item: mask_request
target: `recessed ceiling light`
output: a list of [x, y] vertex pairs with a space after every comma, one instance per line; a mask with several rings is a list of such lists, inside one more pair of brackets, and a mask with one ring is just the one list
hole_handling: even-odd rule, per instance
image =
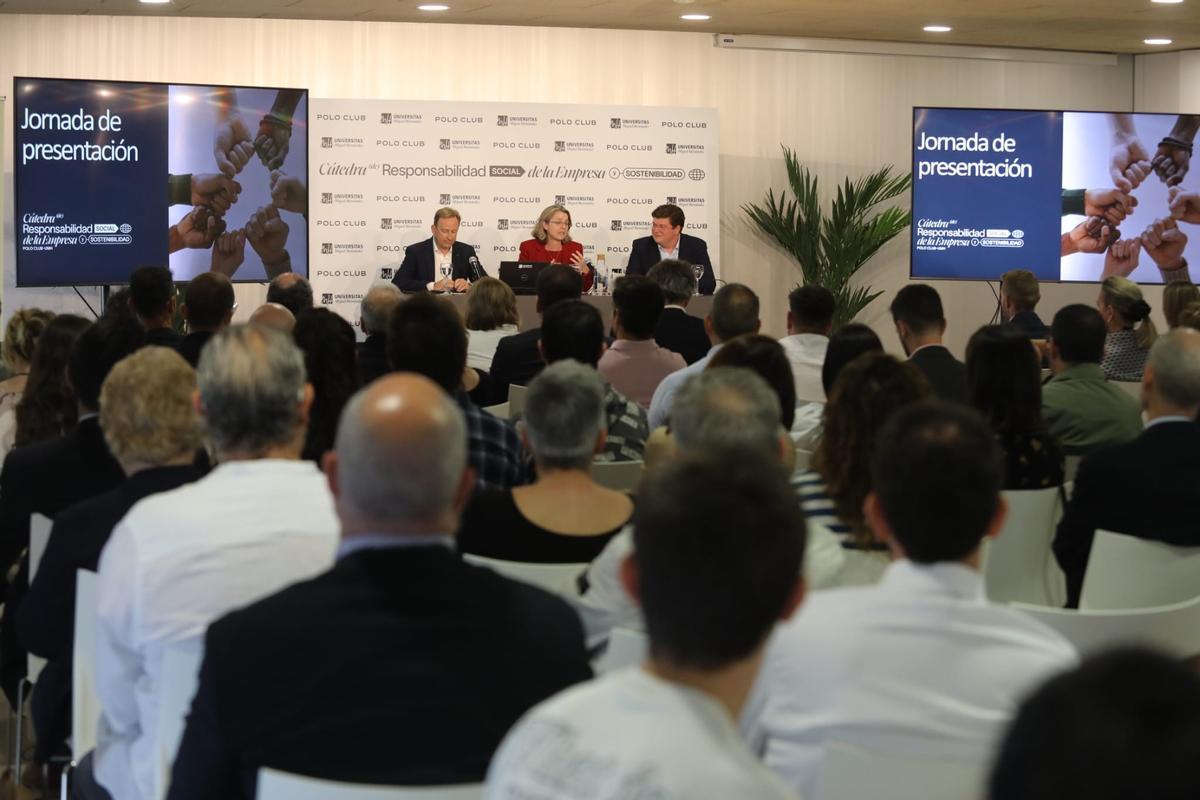
[[1152, 45], [1159, 46], [1172, 44], [1173, 39], [1165, 38], [1146, 38], [1143, 42], [1147, 45]]
[[140, 0], [141, 3], [146, 4], [169, 4], [172, 0]]
[[939, 25], [928, 25], [923, 27], [924, 32], [939, 33], [943, 33], [952, 31], [951, 26]]
[[417, 6], [418, 10], [432, 12], [448, 11], [450, 7], [448, 5], [438, 4], [424, 4]]
[[1178, 4], [1183, 2], [1183, 0], [1150, 0], [1154, 3], [1161, 4]]
[[685, 14], [680, 17], [682, 20], [691, 21], [707, 21], [711, 19], [711, 15], [695, 13], [697, 14]]

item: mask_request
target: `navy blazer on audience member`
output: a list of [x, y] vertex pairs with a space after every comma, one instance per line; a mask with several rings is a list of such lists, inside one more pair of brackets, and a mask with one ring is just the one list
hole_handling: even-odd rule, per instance
[[968, 394], [965, 365], [954, 357], [947, 348], [941, 345], [930, 345], [917, 349], [910, 357], [910, 362], [922, 372], [929, 382], [936, 397], [942, 400], [967, 404]]
[[177, 352], [194, 368], [198, 367], [198, 363], [203, 347], [216, 334], [211, 331], [195, 331], [186, 335], [176, 346]]
[[1077, 607], [1095, 531], [1101, 529], [1188, 547], [1200, 547], [1200, 439], [1200, 428], [1193, 420], [1152, 424], [1133, 441], [1097, 450], [1084, 457], [1079, 466], [1072, 495], [1057, 529], [1052, 550], [1067, 577], [1068, 606]]
[[1011, 319], [1008, 324], [1023, 332], [1032, 340], [1043, 340], [1048, 338], [1049, 328], [1033, 310], [1017, 312]]
[[[702, 295], [711, 295], [715, 291], [716, 281], [706, 242], [702, 239], [683, 233], [678, 244], [678, 258], [693, 265], [704, 265], [704, 272], [698, 281], [698, 293]], [[656, 243], [651, 236], [635, 239], [632, 244], [626, 274], [645, 274], [663, 258]]]
[[438, 546], [360, 550], [341, 559], [331, 570], [226, 616], [209, 626], [200, 681], [170, 783], [169, 800], [254, 798], [258, 769], [264, 766], [333, 780], [398, 785], [481, 783], [494, 751], [511, 726], [534, 704], [591, 676], [579, 617], [564, 601], [541, 590], [464, 563], [454, 550]]
[[704, 357], [710, 349], [711, 345], [703, 319], [693, 316], [683, 309], [669, 307], [664, 309], [654, 333], [654, 339], [658, 345], [680, 354], [689, 365]]
[[357, 345], [357, 369], [360, 386], [365, 386], [381, 376], [391, 371], [386, 352], [386, 344], [387, 338], [385, 333], [374, 333], [367, 335], [365, 340]]
[[[393, 283], [404, 292], [427, 292], [427, 283], [440, 281], [443, 277], [437, 270], [433, 250], [433, 237], [406, 247], [404, 258], [393, 279]], [[478, 255], [470, 245], [456, 241], [451, 249], [452, 279], [473, 280], [472, 270], [469, 259]], [[480, 274], [486, 277], [486, 271], [480, 266]]]
[[507, 401], [509, 385], [514, 384], [526, 387], [546, 366], [538, 347], [540, 340], [540, 327], [525, 330], [500, 339], [495, 352], [489, 374], [491, 379], [493, 404]]

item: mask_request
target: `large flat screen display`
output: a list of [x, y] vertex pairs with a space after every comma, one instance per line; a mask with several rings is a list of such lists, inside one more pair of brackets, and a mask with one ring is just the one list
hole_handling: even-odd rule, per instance
[[285, 270], [308, 275], [307, 186], [307, 90], [17, 77], [13, 80], [16, 282], [18, 286], [108, 285], [126, 282], [131, 271], [142, 265], [168, 265], [177, 281], [186, 281], [207, 270], [221, 271], [240, 283], [266, 281]]
[[1161, 283], [1187, 276], [1187, 263], [1200, 263], [1200, 168], [1190, 169], [1192, 142], [1200, 123], [1200, 115], [942, 108], [914, 108], [911, 277], [921, 279], [997, 280], [1008, 269], [1028, 269], [1045, 281], [1095, 282], [1109, 275], [1125, 275], [1140, 283]]

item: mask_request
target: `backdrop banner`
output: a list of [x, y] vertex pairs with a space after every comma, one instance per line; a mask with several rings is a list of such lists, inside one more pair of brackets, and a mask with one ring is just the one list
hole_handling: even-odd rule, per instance
[[686, 216], [685, 232], [706, 239], [716, 274], [720, 277], [718, 115], [716, 109], [590, 105], [331, 99], [311, 98], [309, 186], [311, 275], [316, 302], [338, 312], [358, 328], [360, 299], [373, 282], [392, 279], [407, 246], [429, 238], [434, 210], [448, 205], [463, 214], [458, 240], [473, 245], [487, 273], [496, 277], [500, 261], [516, 260], [519, 243], [528, 238], [543, 207], [557, 203], [571, 211], [573, 239], [582, 243], [592, 264], [603, 253], [609, 270], [626, 266], [633, 239], [649, 235], [652, 209], [668, 201], [682, 207]]

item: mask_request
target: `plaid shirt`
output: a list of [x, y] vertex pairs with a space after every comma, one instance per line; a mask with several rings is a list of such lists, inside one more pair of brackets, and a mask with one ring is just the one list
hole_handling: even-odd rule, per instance
[[468, 438], [468, 463], [477, 473], [476, 488], [493, 488], [502, 489], [525, 484], [528, 480], [524, 451], [518, 434], [512, 424], [495, 416], [475, 405], [464, 391], [455, 392], [454, 398], [462, 410], [465, 418]]
[[618, 461], [638, 461], [643, 459], [645, 443], [649, 435], [649, 428], [646, 410], [626, 397], [606, 383], [605, 388], [605, 411], [608, 429], [604, 451], [596, 456], [594, 460], [603, 462]]

